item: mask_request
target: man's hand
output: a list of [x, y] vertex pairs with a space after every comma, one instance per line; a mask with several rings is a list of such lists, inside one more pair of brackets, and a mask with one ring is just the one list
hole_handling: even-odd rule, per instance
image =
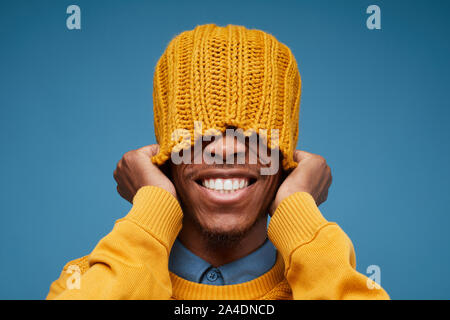
[[283, 199], [296, 192], [306, 192], [312, 195], [318, 205], [326, 201], [328, 194], [328, 190], [332, 181], [331, 171], [324, 158], [318, 155], [312, 154], [304, 151], [296, 150], [294, 153], [294, 161], [298, 162], [298, 166], [289, 174], [279, 188], [270, 209], [270, 216], [274, 213], [276, 209]]
[[177, 197], [175, 188], [173, 184], [165, 174], [155, 165], [151, 161], [151, 157], [157, 154], [159, 150], [159, 144], [153, 144], [134, 150], [127, 152], [118, 163], [114, 173], [114, 178], [117, 183], [117, 191], [122, 197], [132, 203], [133, 199], [140, 187], [147, 186], [155, 186], [163, 188]]

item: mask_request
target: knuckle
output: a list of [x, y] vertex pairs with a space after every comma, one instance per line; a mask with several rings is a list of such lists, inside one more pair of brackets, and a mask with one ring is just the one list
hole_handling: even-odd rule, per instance
[[118, 186], [117, 185], [116, 189], [118, 193], [121, 197], [125, 197], [125, 194], [122, 189]]
[[317, 155], [315, 157], [316, 162], [321, 165], [323, 166], [327, 166], [327, 164], [326, 160], [323, 156]]
[[160, 148], [158, 144], [152, 144], [150, 148], [151, 148], [151, 155], [153, 155], [153, 156], [157, 154], [159, 152]]
[[122, 157], [122, 160], [126, 160], [125, 161], [130, 158], [130, 155], [131, 151], [126, 152]]
[[126, 152], [123, 156], [122, 159], [122, 160], [127, 163], [131, 161], [134, 158], [135, 154], [136, 151], [134, 150]]

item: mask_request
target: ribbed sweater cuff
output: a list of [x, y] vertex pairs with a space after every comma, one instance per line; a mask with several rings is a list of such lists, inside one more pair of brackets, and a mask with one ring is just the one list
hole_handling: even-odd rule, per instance
[[281, 202], [270, 220], [268, 231], [269, 238], [281, 253], [287, 263], [287, 259], [293, 251], [301, 245], [310, 241], [321, 227], [330, 222], [323, 217], [311, 195], [305, 192], [297, 192], [287, 197]]
[[133, 199], [133, 207], [124, 219], [134, 222], [148, 232], [165, 245], [168, 250], [170, 250], [182, 226], [182, 210], [176, 198], [170, 193], [162, 188], [153, 186], [144, 186], [138, 190]]

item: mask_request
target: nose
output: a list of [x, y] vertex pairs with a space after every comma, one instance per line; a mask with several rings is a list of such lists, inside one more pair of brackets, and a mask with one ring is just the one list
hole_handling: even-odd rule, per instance
[[238, 163], [240, 162], [234, 161], [236, 157], [238, 159], [242, 158], [245, 162], [245, 158], [246, 148], [245, 141], [242, 141], [232, 134], [227, 134], [220, 136], [216, 136], [205, 148], [205, 156], [209, 156], [209, 153], [213, 158], [220, 159], [224, 162], [229, 163]]

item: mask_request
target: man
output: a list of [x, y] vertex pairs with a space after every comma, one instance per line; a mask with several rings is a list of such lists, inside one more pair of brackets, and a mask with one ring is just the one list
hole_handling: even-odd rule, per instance
[[[331, 182], [331, 172], [324, 158], [304, 151], [296, 150], [301, 82], [296, 62], [289, 48], [267, 33], [233, 25], [222, 27], [208, 23], [177, 35], [169, 44], [156, 67], [154, 79], [154, 106], [155, 132], [158, 144], [127, 152], [119, 162], [114, 173], [119, 194], [134, 205], [124, 218], [117, 221], [113, 229], [88, 256], [69, 262], [58, 279], [51, 286], [47, 299], [389, 299], [388, 294], [355, 270], [355, 257], [352, 243], [338, 225], [324, 219], [317, 206], [326, 200]], [[268, 214], [271, 218], [267, 230]]]

